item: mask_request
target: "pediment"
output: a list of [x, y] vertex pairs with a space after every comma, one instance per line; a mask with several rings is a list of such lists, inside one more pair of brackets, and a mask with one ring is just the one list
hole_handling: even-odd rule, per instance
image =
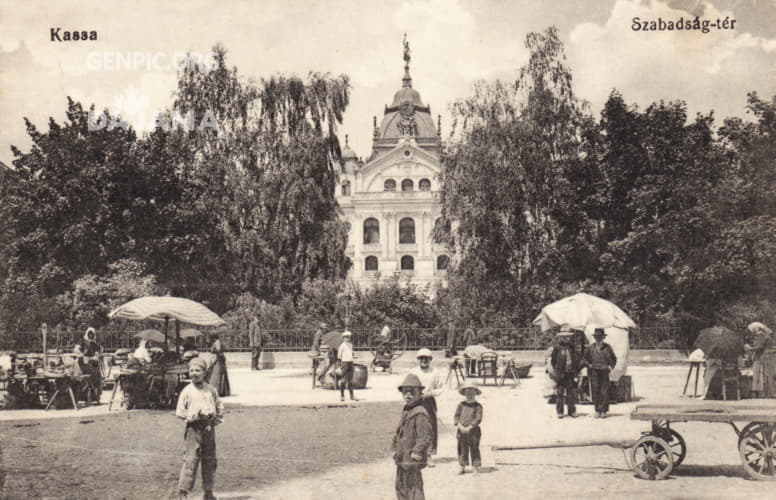
[[373, 161], [364, 166], [359, 173], [364, 180], [365, 191], [370, 192], [383, 191], [383, 181], [387, 178], [395, 179], [398, 186], [404, 178], [411, 178], [416, 184], [422, 178], [426, 178], [435, 182], [440, 172], [440, 165], [437, 157], [411, 143], [400, 145]]
[[438, 157], [424, 150], [412, 142], [401, 143], [391, 150], [368, 163], [360, 171], [366, 176], [374, 175], [375, 171], [380, 171], [399, 162], [413, 162], [427, 165], [439, 172], [440, 166]]

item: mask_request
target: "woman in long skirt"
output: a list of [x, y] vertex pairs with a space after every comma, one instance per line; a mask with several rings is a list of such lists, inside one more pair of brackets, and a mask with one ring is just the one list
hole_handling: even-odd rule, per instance
[[220, 397], [230, 396], [230, 386], [227, 372], [225, 355], [223, 343], [217, 334], [211, 334], [211, 345], [210, 352], [216, 355], [216, 360], [212, 367], [209, 384], [216, 388]]

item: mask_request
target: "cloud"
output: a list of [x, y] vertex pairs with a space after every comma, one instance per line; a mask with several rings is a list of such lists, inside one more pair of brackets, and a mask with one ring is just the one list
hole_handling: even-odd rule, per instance
[[776, 39], [754, 36], [739, 24], [733, 29], [721, 30], [713, 28], [707, 33], [696, 31], [637, 31], [633, 29], [636, 17], [641, 21], [659, 21], [694, 20], [696, 15], [714, 22], [718, 19], [736, 19], [735, 11], [719, 9], [710, 3], [691, 0], [674, 1], [669, 4], [658, 1], [617, 0], [605, 24], [581, 23], [570, 31], [569, 55], [575, 72], [576, 91], [590, 100], [599, 111], [613, 87], [622, 92], [626, 100], [646, 105], [661, 99], [670, 100], [682, 99], [687, 101], [690, 112], [716, 110], [718, 115], [742, 114], [747, 91], [756, 90], [766, 94], [774, 92], [773, 70], [776, 65]]

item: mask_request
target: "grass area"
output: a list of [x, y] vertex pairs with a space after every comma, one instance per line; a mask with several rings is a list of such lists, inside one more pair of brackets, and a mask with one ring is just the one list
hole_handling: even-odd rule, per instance
[[[0, 422], [0, 498], [163, 498], [175, 491], [182, 458], [184, 424], [168, 411], [137, 410], [96, 417]], [[224, 424], [217, 428], [218, 470], [216, 474], [216, 492], [253, 489], [293, 477], [318, 473], [342, 464], [365, 463], [390, 456], [390, 443], [401, 413], [402, 402], [363, 404], [353, 407], [328, 406], [320, 407], [227, 407]], [[201, 492], [201, 477], [198, 477], [194, 495]]]

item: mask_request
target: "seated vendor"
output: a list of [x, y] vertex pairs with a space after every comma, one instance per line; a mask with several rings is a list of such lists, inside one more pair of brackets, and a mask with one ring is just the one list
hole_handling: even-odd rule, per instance
[[138, 346], [132, 354], [130, 355], [130, 359], [141, 364], [149, 364], [152, 360], [151, 355], [148, 349], [148, 341], [145, 339], [140, 339]]

